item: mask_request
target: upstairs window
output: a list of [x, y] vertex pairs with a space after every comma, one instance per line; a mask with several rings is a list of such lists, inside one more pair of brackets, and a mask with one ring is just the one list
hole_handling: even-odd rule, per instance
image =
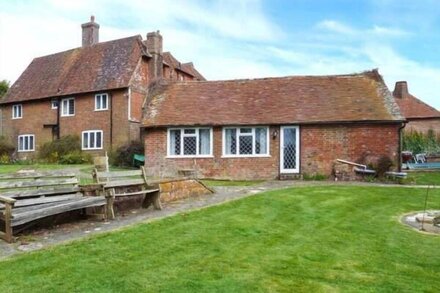
[[74, 98], [67, 98], [61, 100], [61, 116], [74, 116], [75, 114], [75, 102]]
[[12, 118], [15, 119], [21, 119], [22, 117], [22, 105], [20, 104], [16, 104], [18, 105], [13, 105], [12, 108]]
[[212, 128], [180, 128], [178, 129], [168, 129], [168, 156], [173, 157], [191, 157], [198, 156], [203, 157], [212, 156]]
[[102, 94], [96, 94], [95, 97], [95, 111], [96, 111], [108, 110], [108, 94], [104, 93]]
[[223, 133], [223, 155], [227, 157], [240, 156], [269, 156], [269, 132], [268, 127], [241, 127], [239, 128], [224, 128]]
[[58, 107], [58, 102], [59, 104], [58, 100], [54, 99], [52, 100], [51, 101], [51, 109], [57, 109]]
[[19, 152], [34, 151], [35, 149], [35, 136], [32, 134], [27, 134], [25, 135], [19, 135], [18, 138], [18, 150]]
[[102, 149], [103, 147], [103, 131], [101, 130], [91, 130], [87, 131], [83, 131], [82, 134], [82, 149], [85, 150], [95, 150]]

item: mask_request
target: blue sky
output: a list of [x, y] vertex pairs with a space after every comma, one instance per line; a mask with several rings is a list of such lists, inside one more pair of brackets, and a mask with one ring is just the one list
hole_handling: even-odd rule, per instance
[[316, 75], [349, 73], [378, 68], [391, 90], [397, 80], [407, 80], [412, 94], [440, 109], [440, 1], [434, 0], [328, 0], [301, 0], [281, 1], [237, 0], [207, 1], [189, 0], [185, 1], [167, 0], [158, 1], [138, 0], [84, 0], [66, 1], [52, 0], [30, 1], [14, 1], [0, 0], [0, 79], [15, 80], [34, 57], [49, 54], [79, 46], [81, 39], [80, 24], [87, 21], [92, 13], [96, 16], [96, 21], [101, 25], [100, 34], [101, 41], [140, 34], [144, 37], [148, 31], [160, 30], [164, 38], [164, 49], [171, 51], [182, 62], [193, 61], [199, 71], [209, 79], [224, 79], [292, 75]]

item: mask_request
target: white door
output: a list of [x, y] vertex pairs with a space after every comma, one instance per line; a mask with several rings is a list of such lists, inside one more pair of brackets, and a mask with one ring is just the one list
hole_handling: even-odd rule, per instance
[[300, 146], [299, 141], [299, 126], [281, 126], [280, 145], [280, 173], [299, 173], [299, 150]]

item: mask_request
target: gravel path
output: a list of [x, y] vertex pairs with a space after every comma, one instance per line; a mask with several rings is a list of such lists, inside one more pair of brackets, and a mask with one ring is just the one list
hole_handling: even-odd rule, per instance
[[182, 200], [169, 203], [163, 205], [163, 209], [159, 211], [151, 208], [147, 209], [140, 209], [129, 211], [122, 215], [117, 215], [116, 219], [108, 222], [90, 219], [75, 221], [71, 223], [61, 224], [49, 229], [40, 229], [20, 237], [18, 242], [10, 244], [0, 240], [0, 259], [26, 251], [30, 251], [82, 238], [86, 236], [113, 230], [138, 223], [150, 221], [174, 215], [180, 213], [220, 204], [225, 202], [253, 195], [265, 191], [290, 187], [295, 186], [314, 186], [337, 185], [370, 186], [390, 187], [427, 188], [424, 186], [408, 186], [384, 184], [378, 184], [354, 182], [342, 182], [320, 181], [316, 182], [308, 181], [267, 181], [260, 184], [252, 186], [228, 187], [215, 187], [215, 194], [189, 198]]

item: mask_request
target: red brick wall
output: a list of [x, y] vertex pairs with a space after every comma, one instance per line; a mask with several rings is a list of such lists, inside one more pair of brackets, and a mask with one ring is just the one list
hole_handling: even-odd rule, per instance
[[[397, 164], [398, 154], [398, 125], [353, 125], [349, 126], [300, 126], [301, 145], [300, 154], [301, 159], [300, 170], [301, 174], [320, 174], [331, 175], [333, 162], [336, 158], [357, 161], [363, 157], [370, 161], [376, 160], [383, 155], [390, 156]], [[166, 158], [167, 136], [166, 129], [146, 129], [144, 135], [145, 145], [146, 166], [150, 176], [163, 177], [176, 176], [178, 169], [195, 169], [200, 177], [231, 179], [273, 179], [279, 177], [279, 134], [276, 139], [272, 139], [272, 134], [275, 129], [279, 130], [279, 126], [270, 126], [270, 157], [238, 158], [221, 158], [222, 152], [222, 128], [214, 127], [213, 139], [214, 143], [213, 158]]]
[[440, 118], [434, 118], [432, 119], [421, 119], [411, 120], [409, 121], [404, 129], [404, 131], [416, 131], [426, 133], [431, 129], [440, 134]]
[[[75, 95], [75, 116], [60, 117], [60, 136], [71, 135], [77, 135], [81, 137], [82, 131], [89, 130], [103, 130], [104, 150], [88, 151], [93, 154], [98, 153], [102, 154], [106, 150], [110, 150], [110, 142], [112, 141], [114, 148], [130, 140], [130, 127], [128, 119], [128, 115], [127, 90], [115, 90], [117, 91], [107, 92], [110, 96], [111, 101], [108, 110], [100, 111], [95, 111], [95, 93], [89, 94]], [[12, 114], [8, 115], [12, 110], [12, 104], [2, 106], [3, 112], [3, 133], [11, 139], [17, 145], [17, 136], [21, 134], [35, 134], [36, 150], [38, 151], [39, 147], [46, 142], [52, 141], [52, 129], [43, 127], [44, 124], [56, 124], [57, 118], [57, 109], [51, 109], [51, 99], [32, 101], [23, 103], [23, 119], [12, 119]], [[36, 152], [20, 153], [20, 157], [32, 157]], [[111, 134], [110, 115], [113, 115], [113, 119], [112, 140]]]

